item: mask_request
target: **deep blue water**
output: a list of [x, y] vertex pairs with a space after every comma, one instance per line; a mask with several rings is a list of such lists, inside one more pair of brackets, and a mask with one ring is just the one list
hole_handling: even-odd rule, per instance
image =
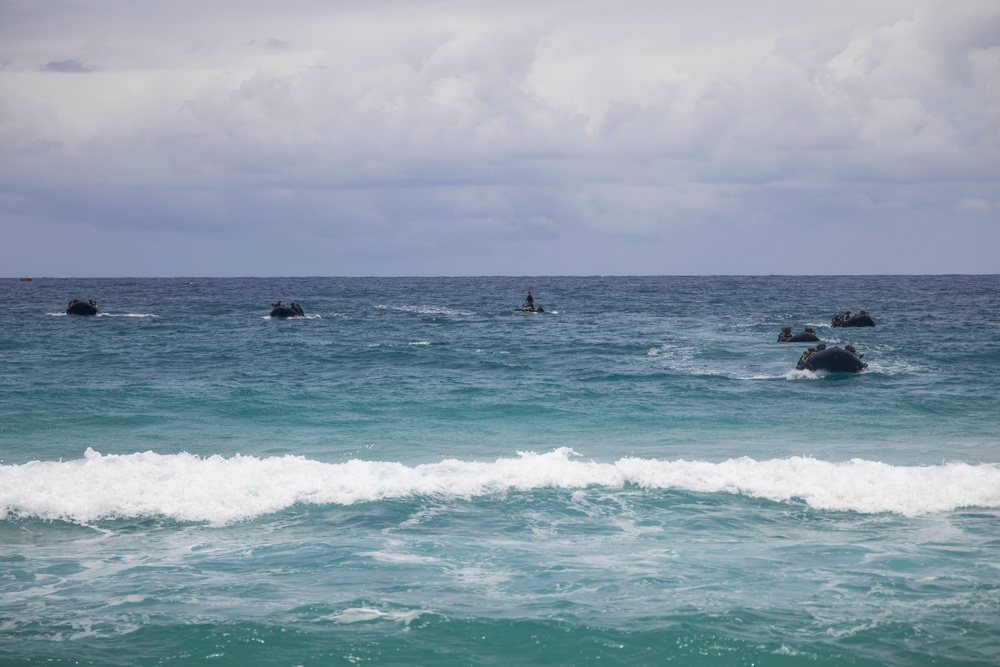
[[[427, 665], [593, 664], [772, 665], [1000, 665], [1000, 276], [773, 277], [655, 277], [164, 279], [6, 279], [0, 290], [0, 664]], [[828, 345], [854, 344], [870, 367], [856, 376], [794, 370], [804, 345], [775, 342], [785, 326], [813, 326]], [[868, 329], [831, 329], [831, 316], [847, 308], [869, 310], [879, 325]], [[301, 302], [307, 318], [275, 321], [266, 316], [274, 299]], [[102, 313], [89, 319], [62, 314], [70, 298], [96, 298]], [[529, 287], [545, 314], [514, 312]]]

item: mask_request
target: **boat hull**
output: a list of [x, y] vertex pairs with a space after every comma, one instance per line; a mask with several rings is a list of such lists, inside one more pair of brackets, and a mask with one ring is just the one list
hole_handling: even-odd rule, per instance
[[70, 304], [65, 311], [67, 315], [92, 316], [98, 315], [98, 308], [86, 302], [75, 302], [77, 303]]
[[821, 370], [833, 373], [858, 373], [867, 368], [867, 364], [863, 362], [859, 356], [847, 350], [837, 347], [820, 350], [815, 352], [804, 361], [799, 363], [799, 370], [820, 371]]

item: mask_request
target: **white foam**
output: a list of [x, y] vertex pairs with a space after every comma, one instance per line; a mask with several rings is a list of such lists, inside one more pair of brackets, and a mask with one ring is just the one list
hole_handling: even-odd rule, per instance
[[403, 553], [398, 553], [386, 551], [361, 552], [359, 555], [368, 557], [380, 562], [399, 564], [433, 564], [439, 562], [439, 558]]
[[697, 351], [694, 347], [671, 344], [665, 344], [648, 350], [645, 358], [667, 370], [694, 376], [719, 377], [743, 381], [754, 381], [779, 379], [783, 377], [788, 378], [787, 374], [778, 374], [759, 371], [747, 372], [745, 368], [726, 367], [717, 363], [707, 363], [703, 360], [697, 358]]
[[484, 462], [449, 459], [437, 463], [409, 466], [396, 462], [353, 460], [335, 465], [295, 456], [284, 457], [161, 455], [151, 451], [126, 455], [103, 455], [89, 448], [82, 460], [0, 465], [0, 518], [28, 516], [87, 524], [101, 519], [155, 517], [220, 524], [249, 519], [284, 509], [296, 503], [349, 505], [362, 502], [422, 496], [443, 499], [469, 498], [541, 489], [621, 488], [627, 484], [650, 490], [672, 489], [697, 492], [738, 494], [780, 502], [801, 501], [816, 509], [873, 513], [888, 512], [911, 516], [969, 507], [1000, 508], [1000, 464], [947, 464], [931, 466], [897, 466], [859, 459], [838, 463], [800, 457], [759, 461], [744, 457], [721, 462], [625, 458], [609, 464], [582, 460], [567, 447], [543, 454], [523, 452], [516, 457]]
[[411, 622], [428, 612], [419, 609], [405, 610], [384, 610], [371, 607], [356, 607], [322, 617], [316, 620], [325, 620], [343, 624], [348, 624], [369, 622], [386, 621], [398, 623], [409, 626]]
[[384, 305], [377, 305], [376, 308], [384, 310], [391, 310], [422, 315], [443, 316], [471, 316], [476, 314], [472, 311], [463, 309], [458, 309], [441, 306], [422, 305], [418, 306], [402, 306], [392, 307]]
[[804, 369], [800, 370], [796, 369], [792, 369], [783, 374], [783, 378], [790, 380], [814, 380], [823, 378], [828, 374], [824, 371], [812, 371]]
[[[99, 312], [92, 317], [101, 318], [158, 318], [159, 315], [148, 313], [117, 313]], [[46, 315], [60, 317], [67, 316], [67, 312], [48, 312]]]

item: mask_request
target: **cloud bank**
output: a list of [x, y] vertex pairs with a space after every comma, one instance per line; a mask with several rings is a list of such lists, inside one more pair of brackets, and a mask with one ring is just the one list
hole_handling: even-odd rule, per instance
[[0, 275], [312, 275], [858, 273], [999, 272], [1000, 234], [1000, 6], [990, 0], [956, 3], [889, 0], [805, 3], [663, 2], [386, 2], [196, 3], [184, 1], [160, 7], [121, 2], [5, 3], [0, 19]]

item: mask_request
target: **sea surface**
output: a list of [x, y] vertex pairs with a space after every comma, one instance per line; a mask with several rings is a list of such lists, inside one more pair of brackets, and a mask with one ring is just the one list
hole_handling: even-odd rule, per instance
[[[35, 279], [0, 283], [0, 665], [899, 665], [1000, 665], [1000, 276], [771, 277], [632, 277]], [[812, 326], [827, 345], [853, 344], [869, 367], [858, 375], [795, 371], [804, 344], [775, 342], [782, 326]], [[866, 308], [875, 328], [830, 328], [833, 313]], [[307, 317], [280, 321], [267, 316], [274, 300], [301, 303]], [[101, 305], [96, 318], [64, 315], [69, 299], [90, 297]], [[529, 288], [546, 313], [515, 312]]]

